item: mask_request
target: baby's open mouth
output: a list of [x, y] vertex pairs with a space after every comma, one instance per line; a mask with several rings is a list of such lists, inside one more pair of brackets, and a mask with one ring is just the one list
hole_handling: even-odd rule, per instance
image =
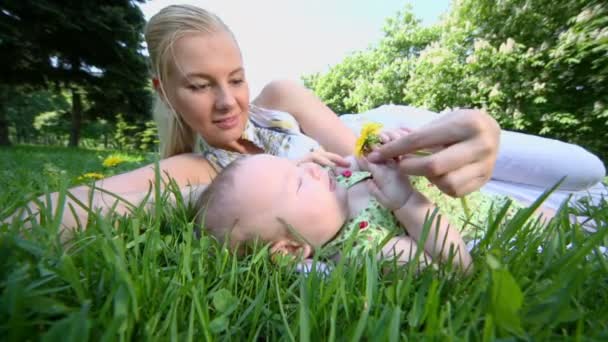
[[333, 169], [329, 169], [328, 171], [329, 187], [330, 191], [335, 191], [336, 185], [336, 175]]

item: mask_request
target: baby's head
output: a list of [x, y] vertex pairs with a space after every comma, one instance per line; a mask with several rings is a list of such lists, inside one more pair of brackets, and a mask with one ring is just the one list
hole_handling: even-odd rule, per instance
[[263, 154], [243, 158], [234, 162], [220, 173], [208, 187], [198, 201], [199, 212], [197, 222], [212, 235], [221, 241], [228, 237], [232, 248], [258, 239], [270, 244], [272, 253], [296, 254], [306, 257], [311, 255], [314, 248], [322, 246], [334, 237], [346, 220], [348, 211], [346, 197], [346, 190], [336, 184], [334, 174], [313, 163], [304, 163], [298, 164], [289, 160]]

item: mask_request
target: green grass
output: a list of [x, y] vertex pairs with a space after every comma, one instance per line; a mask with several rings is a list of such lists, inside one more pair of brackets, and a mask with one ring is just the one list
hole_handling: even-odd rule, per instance
[[[70, 186], [86, 183], [88, 179], [77, 179], [82, 175], [93, 172], [109, 176], [129, 170], [154, 161], [154, 156], [152, 155], [122, 153], [114, 151], [107, 151], [63, 148], [64, 147], [32, 146], [20, 146], [9, 148], [0, 148], [0, 193], [0, 214], [3, 209], [11, 206], [21, 199], [26, 199], [28, 195], [40, 194], [48, 190], [55, 191], [59, 188], [61, 180], [67, 181]], [[106, 167], [102, 165], [103, 160], [111, 155], [119, 155], [126, 161], [114, 167]]]
[[[105, 217], [92, 213], [88, 228], [65, 247], [57, 242], [55, 221], [49, 212], [42, 225], [28, 232], [20, 231], [19, 225], [3, 225], [0, 231], [0, 337], [13, 341], [47, 339], [67, 341], [98, 340], [250, 340], [254, 339], [314, 341], [325, 340], [492, 340], [501, 339], [558, 341], [563, 340], [608, 340], [608, 261], [598, 250], [599, 245], [608, 245], [607, 229], [608, 213], [606, 206], [580, 208], [601, 222], [597, 233], [587, 233], [567, 220], [568, 208], [546, 227], [530, 218], [530, 209], [520, 210], [507, 221], [504, 208], [495, 208], [484, 225], [485, 237], [473, 251], [475, 271], [467, 278], [454, 272], [447, 266], [416, 272], [414, 265], [399, 267], [389, 262], [379, 263], [370, 257], [359, 260], [343, 260], [327, 275], [317, 272], [307, 275], [297, 272], [293, 263], [272, 264], [264, 247], [256, 247], [252, 255], [238, 259], [205, 235], [200, 239], [193, 238], [192, 209], [182, 205], [172, 208], [159, 201], [150, 214], [138, 209], [131, 217]], [[102, 168], [101, 160], [111, 152], [26, 147], [0, 150], [2, 166], [0, 201], [3, 205], [21, 200], [29, 193], [75, 183], [78, 175], [91, 171], [119, 172]], [[45, 163], [50, 163], [59, 170], [57, 178], [46, 183]], [[139, 163], [119, 166], [132, 169]]]

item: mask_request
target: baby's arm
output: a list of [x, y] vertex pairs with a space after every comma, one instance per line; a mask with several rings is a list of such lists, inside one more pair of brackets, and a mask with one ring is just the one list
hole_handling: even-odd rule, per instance
[[[423, 229], [426, 218], [432, 214], [436, 208], [426, 197], [412, 187], [408, 179], [402, 176], [398, 171], [396, 162], [390, 161], [385, 164], [368, 163], [362, 159], [364, 166], [372, 172], [373, 179], [369, 184], [370, 193], [385, 207], [391, 210], [398, 220], [406, 229], [414, 241], [419, 241], [423, 236]], [[432, 222], [428, 235], [424, 242], [424, 250], [435, 260], [449, 260], [450, 252], [454, 253], [453, 263], [466, 270], [471, 262], [471, 258], [461, 237], [459, 232], [446, 220], [437, 215]]]
[[[471, 263], [471, 257], [459, 232], [450, 222], [438, 213], [431, 224], [424, 246], [425, 251], [435, 260], [448, 260], [451, 252], [453, 255], [453, 263], [467, 270]], [[428, 218], [436, 210], [436, 206], [418, 191], [413, 191], [403, 206], [393, 211], [398, 220], [406, 229], [413, 240], [418, 241], [423, 237], [423, 228], [428, 214]]]
[[[387, 259], [391, 260], [396, 259], [397, 263], [400, 265], [408, 263], [414, 259], [418, 251], [417, 244], [410, 236], [398, 236], [389, 240], [382, 248], [378, 255], [378, 259]], [[420, 266], [423, 268], [427, 266], [432, 262], [432, 258], [424, 251], [422, 251], [418, 259]]]

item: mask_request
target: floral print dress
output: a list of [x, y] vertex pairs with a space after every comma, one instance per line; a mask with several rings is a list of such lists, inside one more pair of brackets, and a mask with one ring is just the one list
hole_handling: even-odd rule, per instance
[[[389, 239], [395, 235], [404, 234], [405, 232], [396, 218], [390, 210], [382, 206], [376, 199], [372, 197], [369, 202], [366, 208], [360, 212], [357, 216], [348, 220], [333, 239], [321, 248], [320, 252], [323, 256], [330, 257], [339, 254], [344, 257], [361, 256], [376, 248], [380, 248]], [[371, 178], [371, 173], [362, 171], [346, 171], [336, 177], [338, 183], [349, 188], [356, 184]], [[345, 247], [352, 245], [348, 253], [344, 253]]]

